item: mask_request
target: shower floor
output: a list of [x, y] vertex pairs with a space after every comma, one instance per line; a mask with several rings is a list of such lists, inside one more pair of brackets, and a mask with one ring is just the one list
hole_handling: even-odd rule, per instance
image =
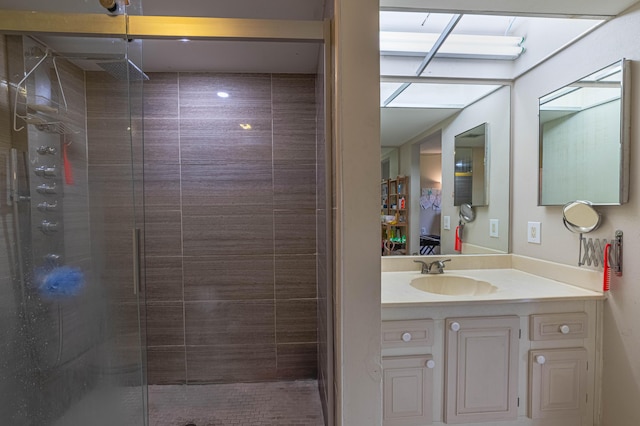
[[324, 424], [317, 384], [316, 380], [200, 385], [149, 385], [149, 426], [182, 426], [191, 423], [197, 426], [226, 426], [230, 425], [249, 426], [320, 426]]

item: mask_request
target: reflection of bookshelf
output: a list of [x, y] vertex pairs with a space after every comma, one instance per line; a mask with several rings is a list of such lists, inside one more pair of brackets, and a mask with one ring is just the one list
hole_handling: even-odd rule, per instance
[[398, 176], [396, 178], [382, 181], [381, 187], [382, 245], [382, 251], [383, 255], [401, 255], [408, 254], [409, 236], [409, 197], [408, 178], [405, 176]]

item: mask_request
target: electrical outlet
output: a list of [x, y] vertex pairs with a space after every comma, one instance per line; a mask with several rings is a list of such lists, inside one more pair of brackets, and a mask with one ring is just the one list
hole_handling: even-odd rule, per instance
[[425, 235], [427, 234], [426, 227], [421, 227], [421, 235]]
[[527, 241], [530, 243], [541, 244], [541, 222], [528, 222], [527, 231]]
[[451, 229], [450, 220], [450, 216], [444, 216], [443, 219], [443, 227], [445, 230], [449, 230]]
[[499, 220], [497, 219], [490, 219], [489, 222], [490, 229], [489, 230], [489, 236], [494, 238], [498, 238], [499, 236]]

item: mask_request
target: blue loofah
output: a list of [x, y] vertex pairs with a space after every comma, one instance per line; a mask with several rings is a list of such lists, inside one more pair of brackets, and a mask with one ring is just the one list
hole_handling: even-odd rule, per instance
[[53, 297], [62, 296], [74, 296], [78, 294], [84, 284], [84, 275], [80, 269], [67, 266], [63, 266], [52, 269], [42, 276], [39, 288], [40, 291], [43, 296]]

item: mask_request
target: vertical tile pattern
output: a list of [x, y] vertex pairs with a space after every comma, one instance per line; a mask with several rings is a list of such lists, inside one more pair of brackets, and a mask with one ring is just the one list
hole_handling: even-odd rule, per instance
[[[295, 75], [183, 73], [151, 73], [145, 88], [145, 178], [148, 317], [149, 382], [158, 384], [179, 383], [214, 383], [317, 378], [316, 210], [316, 134], [315, 75]], [[229, 98], [218, 97], [217, 92], [229, 93]], [[108, 165], [112, 160], [108, 157], [102, 161]]]

